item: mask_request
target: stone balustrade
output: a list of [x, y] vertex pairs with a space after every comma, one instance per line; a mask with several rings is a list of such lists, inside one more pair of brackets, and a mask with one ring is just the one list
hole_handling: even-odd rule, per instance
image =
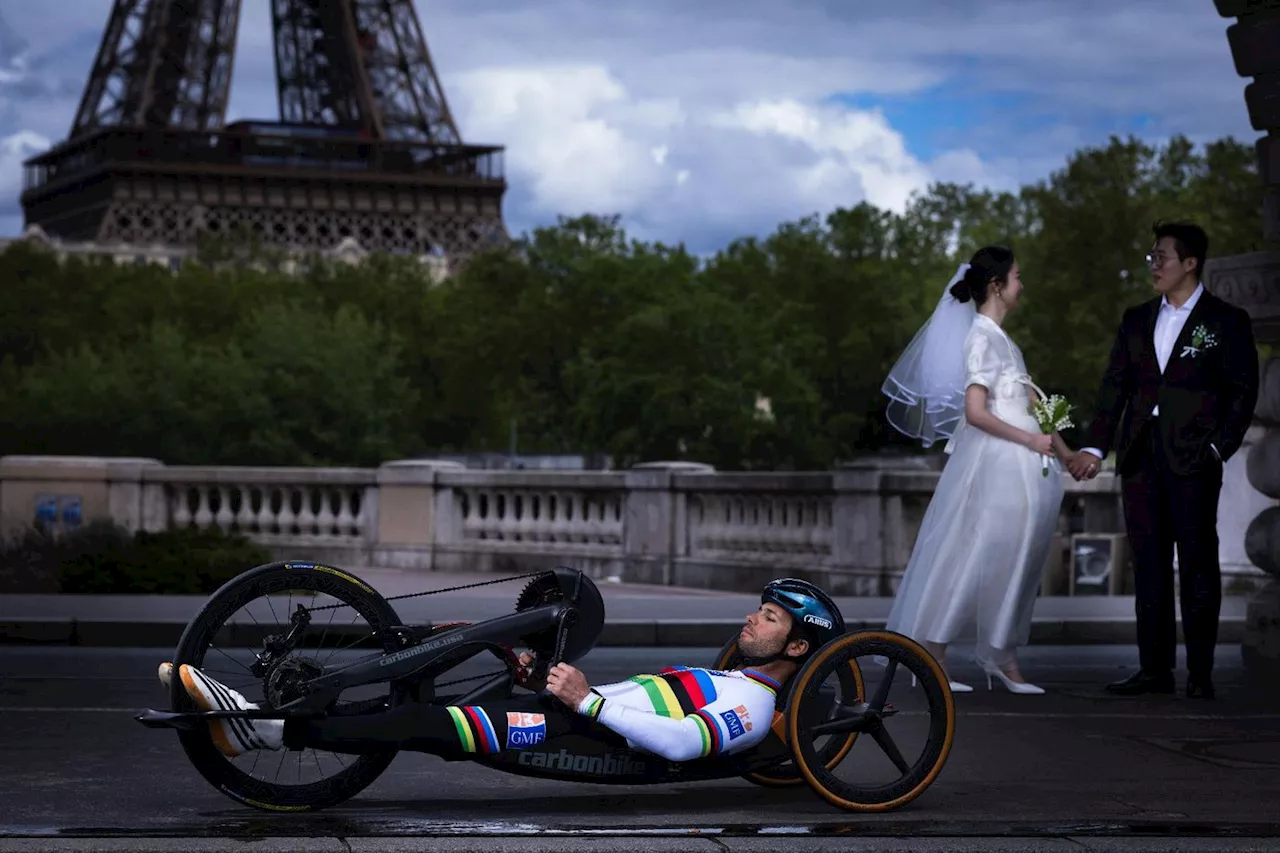
[[[578, 566], [597, 578], [746, 591], [781, 573], [809, 576], [841, 595], [889, 595], [896, 589], [939, 474], [930, 470], [859, 468], [829, 472], [727, 473], [688, 463], [652, 463], [624, 471], [592, 472], [471, 470], [451, 462], [402, 460], [367, 469], [167, 466], [152, 459], [9, 456], [0, 459], [0, 510], [8, 527], [31, 524], [37, 517], [59, 526], [108, 517], [129, 530], [159, 531], [178, 526], [218, 526], [266, 545], [279, 558], [311, 558], [357, 569], [372, 566], [428, 571], [523, 572], [555, 565]], [[1064, 594], [1071, 533], [1124, 534], [1117, 483], [1106, 473], [1089, 482], [1068, 481], [1059, 528], [1059, 546], [1045, 569], [1046, 593]], [[1251, 582], [1262, 574], [1243, 558], [1226, 567], [1230, 583]]]
[[145, 529], [161, 529], [171, 526], [217, 526], [242, 533], [270, 547], [357, 547], [366, 540], [369, 520], [365, 505], [374, 479], [371, 471], [327, 469], [319, 479], [311, 469], [240, 469], [191, 467], [161, 468], [147, 471], [141, 494], [147, 506], [161, 509], [144, 511]]

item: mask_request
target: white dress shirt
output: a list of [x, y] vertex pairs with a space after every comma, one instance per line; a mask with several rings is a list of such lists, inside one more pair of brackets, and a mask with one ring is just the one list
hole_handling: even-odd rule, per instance
[[[1166, 296], [1162, 298], [1153, 334], [1153, 338], [1160, 370], [1163, 374], [1172, 355], [1173, 348], [1185, 325], [1187, 319], [1202, 295], [1204, 288], [1201, 282], [1190, 297], [1179, 307], [1172, 304]], [[1090, 447], [1083, 449], [1101, 459], [1103, 455], [1100, 449]], [[1159, 408], [1157, 404], [1152, 412], [1152, 416], [1158, 416]], [[1219, 455], [1216, 446], [1211, 445], [1215, 455]]]

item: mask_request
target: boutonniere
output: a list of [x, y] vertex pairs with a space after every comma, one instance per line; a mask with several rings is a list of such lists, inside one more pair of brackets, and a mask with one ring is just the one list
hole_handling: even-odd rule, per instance
[[1190, 345], [1183, 346], [1181, 357], [1194, 357], [1204, 350], [1210, 349], [1217, 345], [1217, 340], [1216, 336], [1208, 332], [1203, 324], [1199, 324], [1193, 331]]

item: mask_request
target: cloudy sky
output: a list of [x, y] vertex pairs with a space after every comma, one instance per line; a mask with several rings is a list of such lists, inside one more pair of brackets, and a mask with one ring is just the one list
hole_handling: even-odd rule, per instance
[[[894, 210], [933, 179], [953, 180], [1006, 189], [1047, 176], [1075, 148], [1131, 133], [1155, 143], [1177, 132], [1202, 142], [1230, 134], [1251, 142], [1259, 135], [1250, 128], [1225, 35], [1227, 25], [1210, 0], [922, 0], [866, 3], [852, 0], [415, 0], [430, 48], [464, 138], [507, 146], [507, 226], [517, 232], [554, 220], [558, 214], [619, 213], [635, 237], [685, 243], [696, 251], [714, 250], [737, 236], [769, 233], [777, 223], [865, 200]], [[111, 0], [0, 1], [0, 235], [20, 231], [20, 161], [65, 136], [111, 7]], [[277, 116], [267, 0], [244, 0], [229, 119]]]

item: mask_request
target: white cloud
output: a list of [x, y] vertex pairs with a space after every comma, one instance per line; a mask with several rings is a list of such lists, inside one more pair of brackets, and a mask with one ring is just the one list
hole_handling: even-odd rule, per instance
[[0, 16], [0, 94], [6, 88], [22, 82], [29, 76], [29, 51], [27, 41], [14, 33], [2, 16]]
[[[1227, 23], [1201, 0], [1080, 0], [1067, 15], [1056, 0], [951, 0], [890, 7], [805, 0], [783, 5], [765, 0], [650, 0], [645, 4], [544, 0], [539, 5], [491, 0], [433, 0], [418, 6], [445, 84], [466, 138], [508, 145], [509, 218], [517, 231], [561, 213], [618, 211], [636, 236], [716, 246], [743, 234], [768, 232], [780, 221], [862, 201], [899, 210], [912, 193], [939, 179], [1005, 190], [1044, 177], [1080, 145], [1106, 143], [1101, 123], [1139, 113], [1151, 114], [1149, 138], [1178, 131], [1201, 139], [1239, 131], [1247, 125], [1224, 31]], [[857, 95], [864, 104], [883, 96], [927, 96], [933, 87], [961, 82], [962, 93], [983, 104], [983, 93], [1031, 98], [1050, 120], [1019, 131], [1017, 110], [991, 105], [983, 121], [954, 129], [928, 128], [941, 147], [924, 159], [882, 113], [833, 104], [831, 95]], [[517, 102], [480, 83], [498, 82], [541, 96]], [[656, 106], [681, 120], [644, 122], [639, 116]], [[565, 64], [583, 69], [583, 80], [565, 81]], [[1156, 20], [1168, 38], [1148, 37]], [[606, 163], [582, 162], [588, 151]]]
[[47, 149], [50, 145], [50, 140], [36, 133], [29, 131], [20, 131], [0, 139], [0, 199], [13, 200], [8, 204], [0, 206], [7, 209], [17, 207], [17, 201], [23, 187], [23, 170], [22, 163], [27, 159]]
[[923, 188], [929, 180], [928, 169], [908, 152], [903, 136], [892, 128], [879, 111], [862, 111], [833, 107], [817, 108], [794, 101], [740, 103], [735, 109], [714, 115], [711, 126], [739, 128], [757, 137], [774, 137], [796, 143], [799, 149], [791, 162], [776, 164], [783, 176], [808, 203], [824, 208], [847, 202], [855, 196], [878, 206], [901, 212], [911, 193]]
[[509, 68], [474, 71], [454, 76], [451, 91], [452, 107], [466, 137], [475, 141], [521, 139], [520, 144], [507, 148], [506, 168], [526, 184], [539, 211], [564, 213], [629, 211], [648, 202], [654, 193], [676, 180], [667, 164], [663, 136], [685, 120], [675, 99], [636, 99], [602, 66], [545, 66], [536, 68]]
[[[998, 191], [1016, 191], [1020, 184], [1019, 178], [1024, 177], [1028, 179], [1041, 176], [1059, 164], [1041, 161], [1037, 164], [1038, 168], [1027, 169], [1028, 163], [1008, 158], [985, 160], [971, 149], [958, 149], [945, 152], [929, 163], [929, 169], [933, 179], [959, 184], [970, 184]], [[1029, 174], [1021, 175], [1024, 171]]]
[[724, 239], [775, 225], [780, 221], [864, 200], [900, 212], [911, 196], [937, 178], [982, 184], [1016, 185], [971, 150], [954, 150], [927, 164], [911, 154], [904, 138], [878, 110], [860, 110], [834, 104], [812, 105], [793, 99], [745, 100], [718, 110], [699, 109], [684, 99], [647, 99], [635, 94], [602, 66], [550, 67], [455, 74], [450, 86], [456, 116], [466, 135], [475, 141], [510, 140], [506, 161], [510, 182], [528, 189], [530, 212], [543, 221], [559, 213], [622, 212], [632, 232], [641, 237], [680, 240], [697, 231], [718, 230]]
[[[545, 219], [560, 213], [622, 212], [638, 236], [683, 239], [690, 228], [722, 228], [727, 234], [865, 199], [884, 207], [901, 211], [912, 192], [925, 188], [931, 177], [930, 167], [911, 155], [903, 138], [878, 111], [808, 105], [795, 100], [743, 101], [722, 110], [704, 110], [683, 98], [646, 98], [633, 93], [603, 66], [550, 66], [457, 73], [449, 83], [453, 108], [466, 136], [475, 141], [510, 140], [506, 161], [509, 181], [528, 190], [532, 210]], [[969, 174], [983, 174], [979, 167], [969, 167]]]
[[[910, 194], [929, 183], [929, 168], [911, 156], [903, 139], [878, 112], [808, 106], [796, 101], [745, 101], [731, 109], [701, 113], [686, 106], [684, 99], [644, 99], [629, 91], [601, 65], [570, 68], [556, 67], [486, 70], [453, 77], [454, 111], [472, 141], [520, 139], [507, 151], [508, 178], [529, 188], [535, 209], [544, 214], [619, 211], [633, 216], [650, 204], [681, 204], [680, 219], [709, 212], [719, 216], [735, 208], [747, 217], [790, 196], [787, 214], [829, 207], [862, 198], [899, 211]], [[748, 170], [753, 177], [732, 188], [728, 210], [712, 211], [723, 191], [728, 166]], [[736, 157], [728, 163], [706, 147], [715, 142], [731, 142]], [[698, 196], [676, 191], [703, 176]]]
[[8, 67], [0, 67], [0, 85], [19, 83], [27, 77], [28, 71], [25, 55], [19, 55], [8, 59]]

